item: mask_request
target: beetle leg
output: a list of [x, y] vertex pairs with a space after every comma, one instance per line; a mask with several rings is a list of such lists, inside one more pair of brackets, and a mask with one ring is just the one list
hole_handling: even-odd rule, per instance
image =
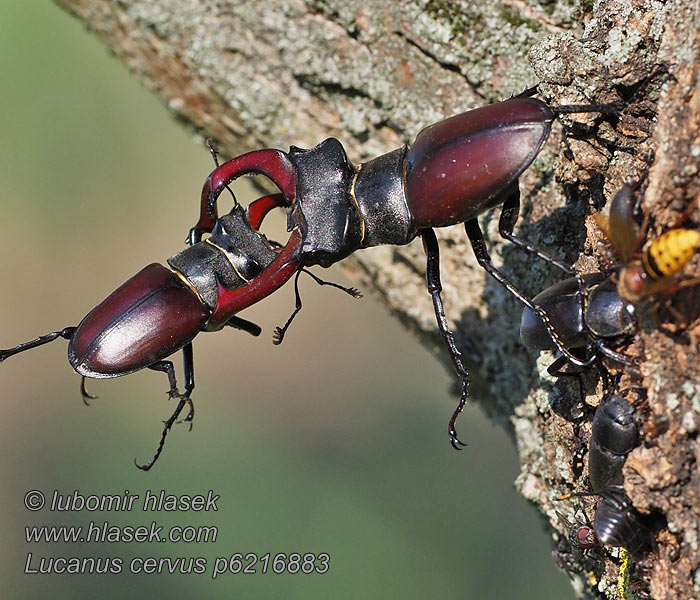
[[528, 88], [519, 93], [511, 97], [515, 98], [528, 98], [533, 96], [538, 93], [538, 89], [537, 85], [532, 87]]
[[77, 327], [66, 327], [60, 331], [56, 331], [39, 337], [35, 339], [18, 345], [12, 348], [4, 350], [0, 350], [0, 363], [2, 363], [6, 358], [22, 352], [51, 342], [60, 337], [65, 339], [70, 340]]
[[566, 356], [571, 363], [580, 367], [589, 367], [597, 358], [594, 356], [587, 360], [583, 361], [570, 352], [563, 344], [556, 331], [548, 314], [540, 307], [536, 305], [513, 285], [501, 272], [492, 265], [477, 219], [472, 219], [465, 222], [465, 229], [470, 241], [478, 263], [483, 268], [512, 294], [533, 312], [541, 318], [554, 344], [559, 351]]
[[242, 318], [236, 316], [232, 316], [224, 325], [240, 330], [244, 331], [255, 337], [259, 336], [262, 330], [260, 326], [252, 322]]
[[[11, 356], [22, 352], [51, 342], [60, 337], [69, 340], [71, 339], [77, 327], [73, 326], [64, 328], [60, 331], [53, 332], [39, 337], [31, 341], [20, 344], [16, 347], [5, 350], [0, 350], [0, 364], [7, 358]], [[81, 397], [85, 405], [89, 406], [88, 399], [96, 399], [98, 396], [90, 394], [87, 390], [85, 383], [86, 377], [82, 376], [80, 388]]]
[[295, 309], [290, 317], [283, 327], [277, 327], [273, 335], [273, 344], [278, 345], [282, 343], [285, 334], [290, 324], [302, 308], [302, 304], [298, 287], [298, 281], [301, 273], [303, 272], [310, 276], [317, 284], [323, 286], [328, 285], [334, 287], [343, 291], [355, 298], [362, 298], [363, 294], [355, 288], [350, 287], [346, 287], [336, 283], [324, 280], [305, 268], [300, 268], [296, 275], [294, 284], [295, 292]]
[[194, 415], [194, 405], [190, 397], [195, 386], [194, 375], [193, 347], [191, 342], [182, 348], [183, 358], [183, 364], [185, 383], [184, 382], [185, 394], [188, 400], [189, 410], [187, 417], [182, 421], [189, 423], [189, 429], [191, 432]]
[[[575, 372], [564, 371], [563, 368], [566, 364], [570, 362], [567, 356], [562, 355], [549, 365], [547, 372], [550, 376], [559, 378], [568, 377], [574, 377], [580, 379], [581, 373], [574, 371]], [[576, 356], [582, 361], [589, 361], [591, 356], [595, 357], [595, 355], [590, 353], [594, 352], [593, 348], [595, 340], [584, 347], [571, 349], [571, 353]], [[581, 355], [577, 354], [577, 350], [581, 350]]]
[[294, 281], [295, 301], [295, 309], [283, 327], [276, 327], [273, 336], [273, 344], [278, 346], [282, 342], [285, 334], [292, 321], [300, 311], [302, 307], [302, 303], [298, 287], [298, 281], [302, 271], [301, 269], [297, 271]]
[[317, 276], [309, 270], [302, 268], [301, 270], [312, 278], [318, 285], [323, 286], [328, 285], [336, 288], [341, 290], [345, 292], [354, 298], [358, 299], [363, 297], [363, 293], [353, 287], [346, 287], [341, 285], [334, 282], [324, 280]]
[[582, 113], [597, 113], [618, 115], [625, 107], [625, 103], [621, 102], [614, 102], [612, 103], [586, 104], [574, 105], [562, 105], [549, 107], [552, 112], [556, 115]]
[[508, 192], [503, 205], [499, 221], [499, 232], [501, 236], [517, 246], [555, 266], [569, 275], [574, 275], [573, 269], [568, 265], [526, 241], [518, 238], [513, 235], [513, 230], [516, 222], [519, 216], [520, 208], [520, 194], [517, 179], [512, 185], [512, 189]]
[[613, 350], [609, 348], [600, 340], [593, 338], [593, 342], [600, 353], [613, 361], [623, 365], [632, 373], [639, 375], [640, 373], [637, 361], [633, 358], [629, 356]]
[[445, 315], [442, 300], [440, 294], [442, 290], [439, 268], [439, 250], [438, 241], [432, 228], [421, 230], [421, 235], [427, 257], [426, 276], [428, 291], [432, 298], [437, 324], [457, 372], [461, 379], [461, 393], [459, 402], [450, 419], [448, 426], [448, 432], [451, 444], [454, 448], [459, 450], [465, 444], [459, 440], [455, 426], [457, 418], [464, 408], [468, 393], [469, 375], [460, 358], [461, 354], [455, 344], [453, 335], [449, 328]]
[[[578, 387], [579, 399], [581, 407], [585, 410], [586, 404], [586, 397], [584, 387], [583, 374], [578, 371], [570, 372], [563, 369], [565, 365], [569, 363], [568, 357], [562, 355], [549, 365], [547, 372], [550, 376], [558, 378], [575, 378]], [[585, 352], [584, 356], [581, 360], [588, 360], [584, 357], [593, 352], [591, 343], [584, 348], [579, 349]], [[578, 349], [573, 349], [572, 353], [576, 353]]]
[[572, 373], [564, 371], [563, 368], [568, 362], [567, 357], [562, 355], [550, 364], [547, 369], [547, 372], [550, 376], [558, 378], [561, 377], [578, 377], [578, 373]]
[[194, 388], [194, 374], [192, 344], [188, 343], [183, 349], [183, 358], [185, 377], [185, 393], [181, 394], [178, 390], [173, 363], [167, 360], [159, 361], [147, 367], [153, 370], [165, 372], [168, 377], [170, 388], [168, 392], [169, 398], [178, 398], [179, 402], [175, 410], [170, 417], [165, 421], [160, 440], [153, 458], [147, 463], [141, 465], [134, 459], [135, 466], [144, 471], [150, 470], [157, 460], [162, 452], [167, 434], [177, 420], [185, 405], [189, 405], [189, 412], [183, 421], [191, 424], [194, 416], [194, 406], [190, 396]]

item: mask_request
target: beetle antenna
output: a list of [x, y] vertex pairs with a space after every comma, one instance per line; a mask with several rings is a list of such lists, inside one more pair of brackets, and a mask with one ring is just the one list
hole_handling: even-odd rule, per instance
[[0, 363], [2, 363], [6, 358], [22, 352], [51, 342], [60, 337], [65, 339], [70, 340], [76, 330], [76, 326], [73, 326], [41, 336], [35, 339], [18, 345], [12, 348], [3, 350], [0, 349]]
[[[217, 169], [220, 165], [218, 158], [219, 153], [214, 142], [213, 138], [207, 138], [205, 142], [211, 154], [215, 164]], [[234, 193], [231, 189], [227, 183], [226, 187], [233, 199], [234, 205], [236, 206], [239, 204], [236, 197]]]

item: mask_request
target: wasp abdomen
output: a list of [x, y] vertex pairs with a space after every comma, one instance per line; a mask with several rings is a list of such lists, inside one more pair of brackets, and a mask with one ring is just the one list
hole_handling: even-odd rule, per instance
[[679, 228], [668, 231], [652, 242], [643, 253], [643, 262], [648, 275], [655, 279], [674, 275], [679, 272], [692, 257], [700, 244], [700, 232], [690, 229]]

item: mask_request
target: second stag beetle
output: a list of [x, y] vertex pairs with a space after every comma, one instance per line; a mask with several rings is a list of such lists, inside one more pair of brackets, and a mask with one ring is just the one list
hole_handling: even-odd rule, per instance
[[[149, 469], [160, 454], [168, 431], [186, 405], [191, 409], [185, 421], [191, 421], [193, 410], [191, 394], [194, 387], [192, 340], [200, 331], [216, 331], [229, 324], [257, 334], [260, 329], [234, 315], [270, 295], [292, 277], [314, 265], [329, 266], [361, 248], [385, 244], [406, 244], [420, 235], [427, 253], [427, 281], [439, 327], [461, 380], [461, 398], [448, 424], [451, 445], [460, 448], [454, 424], [466, 401], [468, 378], [442, 309], [438, 246], [433, 228], [463, 223], [479, 264], [542, 319], [555, 346], [575, 364], [587, 364], [570, 353], [557, 336], [545, 311], [534, 304], [493, 267], [476, 218], [487, 209], [503, 204], [498, 228], [503, 237], [571, 274], [571, 268], [512, 235], [519, 211], [518, 178], [539, 153], [558, 114], [581, 112], [616, 112], [618, 105], [580, 105], [552, 107], [534, 98], [520, 97], [459, 114], [422, 129], [413, 142], [361, 165], [351, 165], [339, 140], [331, 138], [308, 150], [292, 147], [289, 152], [274, 149], [254, 150], [216, 167], [203, 186], [199, 219], [188, 235], [191, 248], [169, 259], [167, 267], [155, 264], [145, 268], [92, 310], [77, 327], [68, 327], [1, 352], [0, 360], [62, 337], [69, 340], [69, 362], [83, 377], [112, 378], [148, 367], [168, 373], [171, 395], [181, 401], [166, 423], [155, 457], [141, 468]], [[244, 213], [237, 202], [229, 216], [217, 217], [217, 198], [236, 177], [259, 173], [272, 181], [280, 191], [255, 200]], [[271, 246], [258, 230], [267, 213], [276, 207], [288, 208], [289, 241], [281, 247]], [[177, 392], [173, 366], [166, 358], [182, 348], [185, 365], [185, 394]], [[277, 344], [302, 305], [295, 280], [296, 309], [284, 327], [275, 331]], [[202, 242], [203, 233], [212, 234]]]
[[[580, 358], [586, 362], [590, 357], [605, 357], [626, 366], [631, 371], [637, 370], [633, 359], [610, 348], [628, 340], [636, 332], [637, 324], [634, 306], [621, 298], [615, 282], [601, 273], [584, 274], [580, 279], [570, 278], [551, 286], [533, 298], [534, 303], [547, 312], [560, 340], [571, 352], [584, 351]], [[520, 333], [523, 343], [530, 348], [542, 350], [552, 350], [556, 348], [543, 322], [533, 311], [526, 307], [521, 316]], [[562, 368], [569, 358], [563, 354], [547, 368], [550, 375], [566, 375]]]
[[[533, 298], [533, 302], [546, 311], [559, 336], [559, 340], [574, 353], [581, 351], [586, 353], [585, 357], [606, 357], [632, 371], [637, 371], [636, 362], [631, 358], [611, 348], [630, 339], [637, 329], [636, 306], [622, 293], [618, 275], [608, 276], [601, 273], [590, 273], [554, 284]], [[629, 261], [641, 238], [635, 215], [635, 200], [634, 189], [630, 186], [623, 186], [610, 201], [609, 217], [596, 214], [596, 220], [616, 248], [624, 265]], [[531, 349], [552, 350], [557, 349], [542, 321], [527, 306], [522, 313], [520, 331], [522, 342]], [[549, 375], [564, 375], [561, 369], [568, 360], [568, 356], [564, 355], [554, 361], [548, 369]], [[618, 266], [622, 271], [624, 280], [625, 266]]]
[[[581, 521], [577, 516], [572, 523], [562, 512], [554, 511], [568, 534], [560, 539], [553, 554], [559, 567], [571, 573], [588, 572], [587, 583], [593, 589], [598, 588], [599, 578], [603, 572], [600, 561], [606, 556], [598, 551], [602, 545], [622, 548], [618, 555], [619, 567], [617, 580], [620, 598], [632, 598], [626, 591], [631, 588], [629, 559], [642, 560], [645, 553], [652, 549], [651, 530], [643, 523], [624, 489], [623, 467], [628, 455], [639, 444], [639, 431], [635, 407], [641, 398], [635, 393], [633, 403], [617, 393], [609, 393], [604, 396], [596, 410], [592, 426], [589, 447], [589, 478], [592, 491], [567, 494], [561, 500], [573, 497], [596, 496], [600, 498], [592, 523], [585, 514]], [[643, 582], [639, 580], [633, 584], [641, 592], [644, 588]], [[619, 377], [615, 377], [615, 385], [619, 384]]]

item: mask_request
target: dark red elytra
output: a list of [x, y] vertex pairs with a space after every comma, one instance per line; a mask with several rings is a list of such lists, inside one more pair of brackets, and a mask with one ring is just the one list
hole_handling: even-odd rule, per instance
[[418, 134], [408, 153], [406, 160], [406, 197], [412, 216], [420, 227], [442, 227], [470, 220], [485, 210], [499, 203], [500, 194], [527, 168], [537, 155], [549, 135], [554, 115], [547, 105], [537, 99], [527, 98], [511, 100], [490, 105], [451, 117], [427, 127]]
[[79, 325], [69, 343], [68, 352], [69, 362], [77, 372], [84, 376], [97, 378], [112, 377], [127, 374], [144, 368], [171, 355], [193, 339], [205, 324], [209, 313], [196, 296], [172, 271], [157, 263], [152, 263], [126, 282], [90, 312]]

